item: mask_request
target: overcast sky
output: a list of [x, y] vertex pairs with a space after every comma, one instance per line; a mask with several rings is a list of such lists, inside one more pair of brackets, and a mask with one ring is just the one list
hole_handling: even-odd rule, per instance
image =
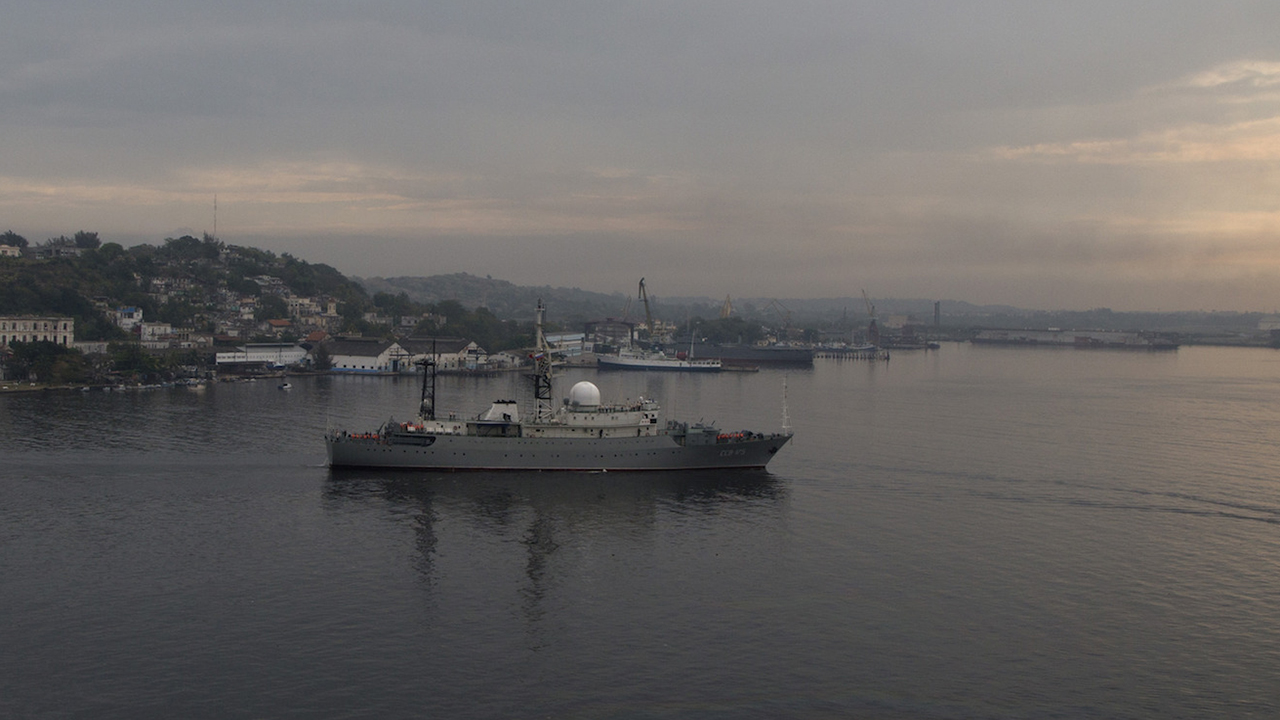
[[940, 298], [1041, 308], [1274, 310], [1280, 307], [1280, 2], [1065, 2], [718, 2], [345, 2], [16, 0], [0, 19], [0, 225], [35, 242], [84, 229], [126, 245], [215, 230], [224, 242], [285, 252], [356, 275], [426, 275], [462, 271], [515, 281], [631, 293], [641, 275], [654, 295], [817, 297], [852, 295]]

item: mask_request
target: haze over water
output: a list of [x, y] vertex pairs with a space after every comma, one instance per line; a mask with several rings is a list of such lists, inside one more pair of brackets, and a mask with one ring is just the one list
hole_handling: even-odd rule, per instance
[[[606, 398], [657, 396], [672, 418], [716, 420], [724, 429], [774, 430], [782, 423], [783, 397], [797, 436], [764, 472], [648, 474], [332, 472], [323, 466], [322, 434], [329, 425], [369, 430], [391, 415], [407, 420], [417, 404], [413, 379], [299, 377], [287, 393], [266, 382], [143, 392], [0, 395], [0, 717], [727, 717], [1023, 718], [1274, 717], [1280, 710], [1280, 499], [1279, 495], [1280, 352], [1195, 347], [1155, 354], [946, 345], [936, 353], [897, 353], [889, 363], [820, 361], [810, 370], [692, 376], [571, 371], [557, 380], [560, 395], [578, 378], [596, 381]], [[442, 380], [439, 405], [466, 414], [525, 391], [516, 377]]]

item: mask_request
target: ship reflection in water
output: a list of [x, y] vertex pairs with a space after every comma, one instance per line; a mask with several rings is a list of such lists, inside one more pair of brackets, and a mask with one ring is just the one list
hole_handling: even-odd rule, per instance
[[[637, 543], [658, 543], [706, 531], [686, 526], [714, 524], [723, 531], [725, 522], [738, 518], [737, 530], [745, 535], [731, 543], [736, 546], [770, 537], [775, 545], [783, 526], [788, 494], [782, 480], [762, 470], [681, 471], [657, 474], [646, 472], [559, 472], [443, 473], [422, 471], [330, 468], [324, 494], [327, 509], [345, 513], [353, 502], [364, 509], [375, 508], [396, 524], [408, 523], [414, 534], [417, 568], [427, 586], [445, 593], [458, 578], [480, 570], [484, 578], [471, 586], [494, 589], [511, 585], [526, 620], [533, 622], [542, 616], [542, 605], [558, 575], [577, 575], [589, 561], [599, 575], [592, 582], [608, 583], [610, 560], [624, 556]], [[627, 577], [635, 568], [614, 568]], [[522, 546], [523, 553], [511, 553], [512, 545]], [[690, 545], [684, 551], [706, 549]]]

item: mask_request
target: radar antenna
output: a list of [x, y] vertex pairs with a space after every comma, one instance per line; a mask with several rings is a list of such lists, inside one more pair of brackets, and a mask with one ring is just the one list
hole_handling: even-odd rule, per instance
[[785, 434], [792, 434], [792, 428], [789, 415], [788, 404], [787, 381], [787, 376], [784, 372], [783, 379], [783, 399], [782, 408], [783, 420], [782, 429]]
[[426, 358], [419, 361], [423, 368], [424, 373], [420, 407], [420, 417], [425, 420], [435, 420], [436, 376], [437, 360], [436, 339], [432, 338], [431, 354]]
[[543, 423], [550, 420], [553, 412], [552, 397], [552, 373], [551, 352], [543, 331], [545, 308], [540, 298], [536, 307], [535, 325], [535, 348], [530, 357], [533, 359], [535, 368], [532, 377], [534, 382], [535, 416], [535, 423]]

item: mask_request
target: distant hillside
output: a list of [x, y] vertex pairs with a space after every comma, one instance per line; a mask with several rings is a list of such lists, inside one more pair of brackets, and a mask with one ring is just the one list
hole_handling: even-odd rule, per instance
[[80, 247], [67, 238], [54, 238], [43, 244], [24, 248], [21, 258], [0, 257], [0, 315], [62, 315], [76, 319], [75, 333], [78, 340], [116, 340], [129, 336], [107, 318], [106, 311], [122, 306], [141, 308], [143, 318], [203, 332], [226, 332], [241, 323], [247, 333], [255, 320], [242, 317], [242, 299], [248, 297], [265, 318], [290, 318], [290, 311], [283, 297], [308, 298], [317, 309], [326, 300], [336, 301], [353, 318], [374, 308], [362, 288], [328, 265], [307, 263], [287, 254], [280, 256], [259, 249], [225, 244], [209, 236], [168, 238], [159, 246], [144, 244], [126, 248], [116, 243], [99, 243], [96, 233], [77, 233], [87, 239]]
[[[413, 301], [427, 303], [455, 300], [469, 308], [486, 307], [499, 317], [524, 320], [531, 319], [538, 298], [545, 300], [554, 321], [564, 323], [608, 317], [643, 319], [644, 307], [634, 295], [596, 293], [575, 288], [519, 286], [507, 281], [459, 273], [426, 277], [354, 278], [370, 294], [381, 292], [396, 294], [403, 292]], [[734, 316], [767, 322], [778, 320], [789, 311], [792, 324], [838, 324], [844, 321], [862, 323], [869, 317], [862, 297], [812, 299], [732, 298]], [[663, 296], [650, 292], [650, 306], [655, 318], [670, 322], [682, 322], [690, 317], [715, 318], [720, 314], [725, 300], [706, 297]], [[925, 299], [873, 299], [879, 315], [913, 315], [924, 321], [932, 321], [934, 301]], [[1027, 312], [1008, 306], [979, 306], [957, 301], [943, 301], [943, 313], [952, 316], [1011, 315]]]
[[[539, 297], [548, 305], [550, 321], [570, 327], [587, 320], [607, 317], [643, 319], [645, 309], [633, 295], [596, 293], [575, 288], [518, 286], [508, 281], [460, 273], [427, 277], [355, 278], [368, 292], [405, 293], [412, 300], [428, 304], [452, 299], [469, 308], [486, 307], [500, 318], [529, 321]], [[977, 305], [963, 301], [939, 299], [942, 326], [949, 328], [1054, 328], [1140, 330], [1210, 334], [1230, 332], [1254, 333], [1263, 315], [1256, 313], [1212, 312], [1178, 312], [1174, 313], [1116, 312], [1104, 307], [1085, 311], [1037, 311], [1005, 305]], [[787, 319], [793, 327], [848, 328], [862, 327], [869, 320], [865, 301], [860, 295], [823, 299], [731, 298], [734, 316], [773, 325]], [[681, 323], [690, 317], [718, 318], [724, 303], [724, 298], [666, 296], [656, 293], [650, 295], [652, 313], [662, 321]], [[881, 320], [908, 318], [921, 325], [932, 325], [934, 316], [934, 298], [872, 298], [871, 302]]]
[[485, 307], [501, 319], [532, 320], [537, 302], [541, 298], [548, 307], [550, 321], [557, 323], [579, 323], [585, 320], [621, 315], [627, 303], [627, 298], [620, 293], [611, 295], [570, 288], [543, 286], [518, 286], [508, 281], [476, 276], [463, 273], [427, 277], [354, 278], [370, 295], [381, 292], [393, 294], [405, 293], [414, 302], [433, 304], [452, 299], [470, 309]]

